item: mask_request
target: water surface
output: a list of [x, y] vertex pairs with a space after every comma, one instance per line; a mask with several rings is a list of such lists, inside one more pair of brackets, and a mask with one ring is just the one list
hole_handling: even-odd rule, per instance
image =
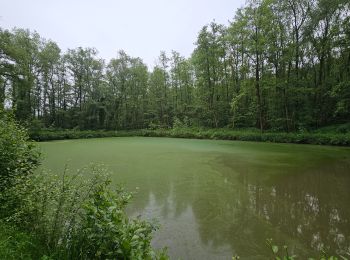
[[337, 147], [285, 144], [158, 138], [128, 137], [62, 141], [40, 143], [44, 157], [43, 167], [62, 172], [66, 163], [75, 170], [92, 162], [106, 163], [113, 172], [113, 183], [122, 183], [131, 191], [138, 191], [128, 209], [129, 215], [150, 219], [157, 219], [161, 226], [154, 236], [153, 245], [157, 247], [168, 246], [168, 252], [173, 259], [229, 259], [236, 254], [243, 259], [265, 259], [271, 255], [265, 244], [266, 238], [271, 238], [280, 245], [287, 244], [290, 252], [297, 254], [301, 260], [308, 256], [317, 256], [317, 251], [324, 247], [331, 254], [343, 254], [350, 251], [350, 149]]

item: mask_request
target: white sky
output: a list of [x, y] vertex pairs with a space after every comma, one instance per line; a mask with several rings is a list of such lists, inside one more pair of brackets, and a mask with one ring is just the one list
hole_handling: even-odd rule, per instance
[[169, 52], [174, 49], [188, 58], [193, 50], [197, 35], [202, 26], [214, 20], [219, 23], [228, 24], [228, 20], [232, 20], [236, 10], [244, 4], [245, 0], [105, 0], [0, 0], [0, 27], [10, 29], [14, 27], [25, 28], [36, 31], [43, 37], [57, 42], [63, 52], [68, 48], [85, 47], [95, 47], [99, 52], [99, 56], [107, 60], [116, 57], [118, 50], [122, 49], [131, 56], [140, 57], [152, 68], [161, 50]]

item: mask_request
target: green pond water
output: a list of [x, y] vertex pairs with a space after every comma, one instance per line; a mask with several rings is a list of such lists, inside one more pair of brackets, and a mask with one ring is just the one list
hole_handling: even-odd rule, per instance
[[128, 209], [129, 216], [140, 216], [146, 219], [157, 219], [161, 227], [154, 235], [153, 245], [158, 248], [167, 246], [169, 255], [176, 259], [229, 259], [236, 254], [243, 259], [265, 259], [272, 256], [265, 243], [267, 238], [272, 238], [279, 245], [289, 245], [289, 252], [298, 254], [300, 260], [308, 256], [317, 256], [317, 251], [324, 247], [332, 254], [350, 252], [350, 149], [337, 147], [285, 144], [158, 138], [129, 137], [125, 138], [109, 138], [45, 142], [39, 144], [43, 154], [42, 168], [48, 168], [56, 172], [62, 172], [67, 163], [71, 169], [81, 168], [92, 162], [106, 164], [113, 173], [113, 183], [122, 183], [128, 190], [138, 191]]

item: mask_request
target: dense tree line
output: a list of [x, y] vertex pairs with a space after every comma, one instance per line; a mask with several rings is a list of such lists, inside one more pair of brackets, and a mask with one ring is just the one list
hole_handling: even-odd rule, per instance
[[161, 52], [156, 66], [150, 71], [141, 59], [128, 56], [124, 51], [120, 51], [117, 57], [107, 62], [99, 58], [97, 50], [90, 48], [71, 49], [63, 54], [55, 42], [41, 38], [37, 33], [22, 29], [0, 30], [0, 106], [12, 109], [17, 119], [46, 127], [90, 129], [130, 129], [171, 127], [177, 120], [188, 126], [221, 127], [256, 127], [262, 130], [269, 129], [288, 131], [313, 128], [338, 123], [348, 122], [350, 118], [350, 3], [345, 0], [282, 0], [250, 0], [245, 6], [237, 11], [233, 20], [226, 26], [213, 22], [203, 27], [198, 35], [195, 51], [188, 60], [175, 51], [170, 54]]

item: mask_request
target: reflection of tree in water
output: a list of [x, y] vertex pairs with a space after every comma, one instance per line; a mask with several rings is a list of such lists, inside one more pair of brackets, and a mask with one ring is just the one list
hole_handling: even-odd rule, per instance
[[[215, 244], [230, 243], [233, 249], [242, 256], [248, 253], [256, 256], [267, 253], [264, 247], [264, 240], [271, 237], [278, 243], [292, 244], [298, 247], [295, 251], [300, 254], [310, 254], [310, 250], [319, 250], [322, 246], [332, 253], [342, 254], [350, 249], [350, 242], [350, 184], [349, 165], [328, 164], [328, 166], [316, 170], [291, 174], [286, 172], [270, 176], [266, 180], [266, 174], [257, 172], [241, 172], [237, 178], [230, 173], [223, 172], [223, 177], [231, 180], [231, 187], [226, 188], [219, 183], [213, 186], [213, 191], [210, 196], [197, 194], [204, 198], [199, 204], [193, 203], [193, 209], [199, 224], [202, 238], [204, 242], [211, 241]], [[204, 207], [209, 203], [216, 203], [215, 207]], [[215, 212], [205, 212], [213, 208], [218, 210]], [[296, 244], [296, 239], [300, 244]]]
[[[310, 248], [315, 249], [320, 249], [323, 247], [334, 253], [344, 253], [350, 246], [350, 210], [349, 206], [350, 200], [350, 176], [343, 171], [339, 172], [336, 165], [330, 165], [325, 168], [311, 172], [292, 174], [285, 176], [278, 175], [273, 178], [263, 186], [256, 185], [255, 189], [248, 189], [249, 196], [258, 198], [252, 201], [256, 208], [255, 213], [262, 217], [285, 233], [292, 237], [297, 238]], [[249, 179], [242, 178], [246, 186], [249, 185]]]
[[[175, 170], [179, 171], [179, 174], [171, 174], [161, 173], [158, 179], [153, 176], [154, 172], [149, 174], [153, 177], [149, 178], [147, 173], [144, 174], [142, 180], [135, 180], [135, 183], [141, 183], [142, 185], [137, 193], [133, 202], [130, 204], [132, 212], [142, 213], [146, 207], [151, 204], [155, 204], [154, 207], [158, 207], [162, 209], [159, 213], [162, 218], [166, 218], [169, 214], [175, 217], [179, 216], [183, 212], [192, 204], [193, 197], [195, 194], [195, 187], [201, 177], [196, 174], [196, 170], [192, 168], [197, 164], [188, 165], [187, 163]], [[187, 188], [191, 186], [191, 189]]]
[[[267, 238], [273, 238], [276, 243], [289, 245], [290, 249], [302, 257], [308, 255], [323, 246], [328, 249], [330, 253], [342, 253], [350, 247], [350, 192], [350, 177], [348, 173], [350, 168], [348, 163], [337, 163], [329, 161], [320, 168], [315, 166], [303, 171], [298, 167], [291, 167], [283, 172], [279, 172], [273, 166], [249, 165], [230, 165], [226, 163], [226, 167], [215, 174], [197, 173], [190, 169], [185, 168], [182, 176], [164, 175], [157, 181], [153, 178], [143, 181], [143, 186], [136, 200], [132, 203], [134, 211], [141, 212], [146, 208], [153, 210], [159, 210], [158, 214], [162, 219], [176, 218], [189, 208], [193, 211], [199, 234], [203, 244], [214, 248], [229, 245], [232, 249], [232, 253], [251, 259], [268, 257], [271, 253], [264, 243]], [[217, 160], [216, 164], [222, 166], [222, 161]]]

